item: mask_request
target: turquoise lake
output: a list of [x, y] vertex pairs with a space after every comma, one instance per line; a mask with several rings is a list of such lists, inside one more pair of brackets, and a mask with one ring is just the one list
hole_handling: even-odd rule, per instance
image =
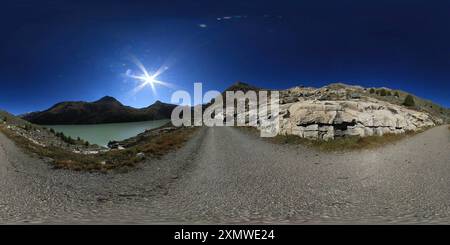
[[102, 124], [88, 125], [49, 125], [45, 127], [49, 128], [53, 128], [57, 132], [61, 132], [68, 136], [75, 138], [80, 137], [81, 139], [89, 141], [92, 144], [96, 144], [102, 146], [106, 146], [108, 142], [113, 140], [117, 141], [126, 139], [137, 135], [147, 130], [157, 128], [165, 124], [171, 120], [165, 119], [166, 120], [145, 121], [141, 122], [121, 123]]

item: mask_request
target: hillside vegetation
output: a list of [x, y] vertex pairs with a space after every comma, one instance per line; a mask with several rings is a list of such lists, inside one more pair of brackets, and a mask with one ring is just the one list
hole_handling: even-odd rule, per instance
[[[404, 91], [400, 90], [391, 89], [385, 88], [371, 88], [367, 89], [362, 90], [370, 96], [375, 98], [381, 100], [398, 105], [404, 105], [405, 101], [406, 101], [408, 96], [412, 97], [414, 101], [414, 105], [408, 104], [411, 108], [415, 109], [415, 110], [428, 112], [432, 115], [443, 119], [445, 122], [450, 123], [450, 109], [437, 104], [429, 100], [425, 99], [419, 97]], [[389, 92], [389, 94], [385, 94], [383, 95], [380, 91], [384, 90]], [[376, 91], [372, 94], [371, 91]]]

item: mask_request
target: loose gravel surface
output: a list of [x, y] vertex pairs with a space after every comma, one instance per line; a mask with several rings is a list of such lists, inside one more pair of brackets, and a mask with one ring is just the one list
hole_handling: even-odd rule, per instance
[[382, 148], [357, 152], [337, 153], [323, 153], [301, 146], [276, 145], [234, 128], [223, 127], [200, 129], [183, 148], [158, 160], [150, 159], [136, 169], [105, 174], [55, 170], [45, 160], [26, 155], [4, 136], [0, 133], [0, 223], [104, 223], [108, 224], [129, 223], [188, 223], [361, 223], [365, 224], [406, 223], [450, 223], [450, 131], [444, 125]]

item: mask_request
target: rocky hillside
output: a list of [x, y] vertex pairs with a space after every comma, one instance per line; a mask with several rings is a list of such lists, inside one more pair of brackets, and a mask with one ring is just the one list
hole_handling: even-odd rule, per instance
[[32, 123], [44, 125], [67, 124], [88, 124], [109, 123], [132, 122], [151, 120], [156, 120], [170, 118], [171, 112], [177, 105], [168, 104], [158, 101], [146, 108], [138, 109], [123, 105], [113, 97], [106, 96], [99, 100], [94, 102], [61, 102], [44, 111], [30, 113], [23, 116], [22, 118]]
[[5, 111], [1, 110], [0, 111], [0, 123], [11, 125], [21, 126], [25, 126], [28, 122]]
[[62, 134], [41, 126], [33, 124], [11, 114], [0, 110], [0, 131], [15, 139], [16, 143], [29, 147], [34, 148], [38, 146], [50, 148], [55, 148], [72, 152], [76, 152], [86, 154], [91, 154], [106, 150], [102, 147], [96, 145], [92, 145], [87, 142], [80, 139], [73, 139]]
[[[424, 99], [409, 93], [401, 90], [397, 90], [386, 88], [364, 88], [356, 86], [351, 86], [357, 93], [361, 93], [373, 98], [384, 101], [394, 104], [399, 105], [403, 105], [406, 97], [410, 94], [414, 99], [416, 105], [409, 107], [415, 110], [422, 111], [426, 112], [436, 117], [441, 118], [446, 122], [450, 123], [450, 109], [441, 106], [429, 100]], [[344, 84], [333, 84], [332, 87], [347, 86]]]
[[[305, 138], [327, 140], [345, 136], [367, 136], [404, 133], [408, 131], [413, 131], [441, 124], [445, 121], [445, 117], [439, 113], [432, 113], [424, 108], [419, 103], [407, 107], [401, 104], [406, 96], [387, 89], [383, 92], [378, 92], [360, 87], [341, 84], [333, 84], [318, 89], [314, 88], [296, 87], [281, 92], [280, 133], [300, 136]], [[390, 97], [396, 98], [390, 98], [393, 102], [388, 102]]]
[[298, 87], [280, 91], [280, 112], [279, 116], [280, 122], [280, 134], [287, 135], [295, 135], [306, 138], [313, 139], [327, 140], [345, 136], [366, 136], [403, 133], [409, 131], [414, 131], [444, 123], [448, 120], [449, 110], [413, 95], [414, 105], [403, 105], [408, 93], [384, 88], [366, 88], [342, 84], [331, 84], [322, 88]]

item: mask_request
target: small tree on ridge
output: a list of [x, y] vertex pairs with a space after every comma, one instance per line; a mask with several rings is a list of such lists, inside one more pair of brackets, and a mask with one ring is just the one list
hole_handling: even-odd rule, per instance
[[407, 95], [407, 96], [404, 101], [403, 105], [406, 106], [411, 107], [415, 106], [415, 101], [413, 96], [411, 95]]

